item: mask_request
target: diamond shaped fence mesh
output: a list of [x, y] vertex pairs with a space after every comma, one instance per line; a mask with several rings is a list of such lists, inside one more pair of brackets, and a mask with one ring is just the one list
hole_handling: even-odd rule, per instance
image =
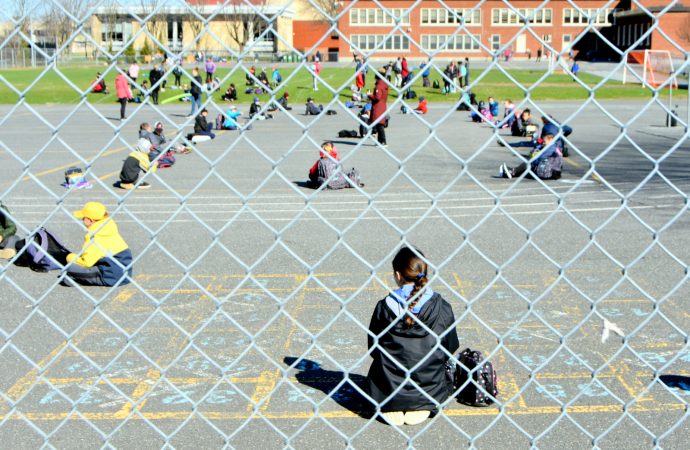
[[[0, 437], [7, 448], [291, 447], [436, 448], [440, 446], [574, 448], [686, 448], [689, 434], [690, 363], [688, 297], [690, 105], [688, 98], [690, 6], [687, 2], [539, 1], [113, 0], [3, 0], [0, 33], [1, 259]], [[497, 394], [481, 381], [482, 363], [474, 368], [459, 360], [463, 348], [480, 350], [497, 372]], [[402, 247], [411, 247], [417, 265], [393, 270], [391, 263]], [[464, 403], [477, 392], [490, 400], [485, 408]], [[414, 296], [408, 287], [424, 285]]]

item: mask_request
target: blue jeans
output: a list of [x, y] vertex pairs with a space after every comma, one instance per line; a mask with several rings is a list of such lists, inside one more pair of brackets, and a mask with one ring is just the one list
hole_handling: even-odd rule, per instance
[[191, 96], [191, 101], [192, 107], [190, 115], [195, 115], [196, 111], [200, 109], [201, 109], [201, 95], [197, 96], [199, 97]]

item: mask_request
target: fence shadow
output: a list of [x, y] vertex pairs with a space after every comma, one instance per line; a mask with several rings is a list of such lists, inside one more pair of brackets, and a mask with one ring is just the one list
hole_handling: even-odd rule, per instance
[[[353, 384], [363, 390], [366, 377], [356, 374], [347, 374], [341, 371], [331, 371], [322, 369], [319, 363], [311, 360], [288, 356], [282, 361], [289, 366], [293, 366], [299, 371], [295, 377], [299, 383], [324, 392], [328, 397], [332, 399], [339, 405], [363, 418], [371, 418], [374, 414], [375, 407], [354, 388]], [[341, 385], [341, 382], [347, 377], [347, 381]]]

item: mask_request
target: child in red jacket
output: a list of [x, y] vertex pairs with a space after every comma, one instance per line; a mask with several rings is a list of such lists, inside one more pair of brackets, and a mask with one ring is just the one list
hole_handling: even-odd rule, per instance
[[419, 99], [419, 103], [417, 107], [413, 111], [416, 113], [421, 114], [425, 114], [428, 112], [428, 108], [427, 101], [423, 95]]

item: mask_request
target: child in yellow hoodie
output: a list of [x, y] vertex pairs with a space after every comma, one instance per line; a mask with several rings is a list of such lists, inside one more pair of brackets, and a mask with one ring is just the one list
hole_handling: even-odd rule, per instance
[[73, 213], [75, 217], [81, 219], [88, 229], [80, 255], [70, 253], [67, 257], [67, 262], [72, 264], [67, 268], [67, 275], [61, 284], [70, 285], [69, 280], [82, 285], [99, 286], [114, 286], [128, 284], [132, 276], [132, 255], [127, 244], [120, 235], [116, 223], [110, 218], [104, 205], [98, 202], [87, 202], [83, 209]]

